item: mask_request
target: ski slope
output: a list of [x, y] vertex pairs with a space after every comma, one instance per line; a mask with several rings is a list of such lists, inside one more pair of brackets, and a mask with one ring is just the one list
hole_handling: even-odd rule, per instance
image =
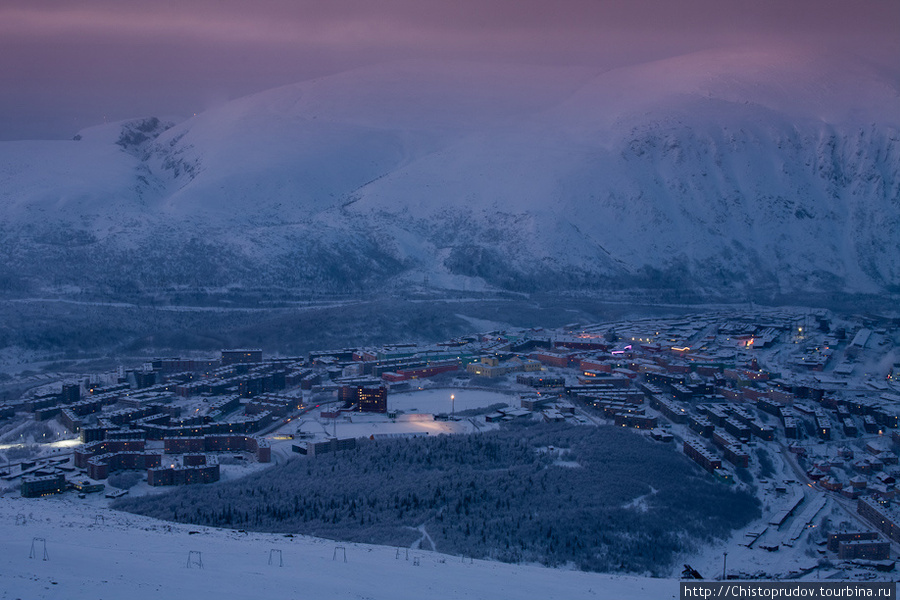
[[426, 598], [485, 600], [536, 598], [547, 600], [633, 600], [676, 598], [678, 581], [608, 575], [466, 559], [428, 551], [336, 542], [314, 538], [238, 532], [172, 524], [95, 507], [60, 496], [34, 500], [4, 499], [0, 504], [0, 583], [0, 598], [57, 599], [127, 598], [133, 600], [168, 598], [216, 599], [303, 598], [418, 600]]

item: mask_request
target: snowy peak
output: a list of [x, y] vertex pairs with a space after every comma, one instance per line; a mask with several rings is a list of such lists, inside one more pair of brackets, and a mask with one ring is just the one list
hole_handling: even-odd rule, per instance
[[823, 54], [783, 46], [771, 48], [747, 48], [728, 51], [707, 51], [614, 70], [599, 74], [554, 111], [558, 123], [574, 135], [578, 133], [622, 135], [630, 128], [680, 122], [691, 125], [740, 126], [745, 124], [783, 129], [794, 124], [811, 123], [863, 127], [878, 124], [896, 128], [900, 122], [897, 106], [900, 101], [900, 74], [843, 55]]
[[[844, 56], [783, 47], [704, 52], [599, 73], [588, 69], [535, 68], [415, 61], [364, 68], [247, 96], [177, 124], [150, 118], [84, 131], [80, 142], [0, 143], [4, 242], [22, 247], [7, 267], [25, 285], [37, 256], [46, 263], [56, 250], [30, 245], [36, 232], [66, 222], [97, 243], [65, 254], [61, 272], [116, 279], [115, 269], [97, 270], [97, 257], [118, 265], [125, 247], [138, 288], [174, 285], [277, 285], [302, 288], [357, 289], [379, 282], [429, 281], [435, 286], [518, 290], [653, 289], [704, 297], [773, 297], [791, 293], [848, 292], [881, 293], [900, 290], [900, 153], [896, 106], [900, 79], [896, 72]], [[184, 264], [197, 250], [229, 260]]]

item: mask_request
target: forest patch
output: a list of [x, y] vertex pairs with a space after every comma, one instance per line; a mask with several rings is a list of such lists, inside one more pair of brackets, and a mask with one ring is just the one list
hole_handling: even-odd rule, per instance
[[[680, 453], [619, 428], [523, 423], [481, 434], [370, 441], [362, 441], [355, 450], [308, 459], [293, 460], [239, 480], [177, 489], [166, 495], [123, 499], [114, 508], [159, 518], [195, 524], [262, 531], [300, 533], [347, 541], [408, 546], [422, 537], [422, 526], [440, 552], [512, 562], [538, 562], [551, 566], [573, 564], [584, 570], [666, 574], [677, 554], [726, 535], [760, 515], [757, 498], [717, 482]], [[540, 449], [565, 448], [566, 459], [576, 459], [579, 467], [554, 465], [561, 457]]]

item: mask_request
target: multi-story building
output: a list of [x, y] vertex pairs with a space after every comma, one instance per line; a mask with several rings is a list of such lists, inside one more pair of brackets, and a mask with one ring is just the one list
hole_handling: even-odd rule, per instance
[[236, 364], [253, 364], [262, 362], [262, 349], [230, 349], [221, 351], [221, 365], [226, 366]]
[[892, 541], [896, 542], [900, 542], [900, 515], [895, 507], [887, 504], [883, 504], [871, 499], [863, 498], [859, 498], [857, 505], [857, 511], [860, 515], [871, 523], [888, 538]]
[[66, 488], [66, 481], [64, 475], [60, 474], [54, 474], [43, 476], [27, 476], [23, 477], [21, 487], [21, 496], [27, 498], [32, 498], [45, 496], [64, 492]]
[[362, 412], [387, 413], [387, 388], [383, 385], [375, 387], [347, 385], [341, 387], [339, 391], [339, 400], [343, 402], [345, 407], [355, 406], [357, 411]]
[[721, 459], [710, 452], [704, 447], [702, 441], [686, 439], [683, 443], [683, 450], [685, 454], [705, 469], [711, 473], [721, 468]]
[[319, 442], [308, 442], [304, 444], [296, 445], [292, 445], [292, 450], [300, 454], [313, 457], [321, 454], [330, 453], [353, 449], [356, 447], [356, 438], [349, 438], [343, 439], [333, 438]]
[[218, 463], [193, 466], [180, 466], [160, 467], [148, 469], [148, 484], [152, 486], [185, 485], [199, 483], [211, 483], [219, 480], [220, 476], [220, 468]]

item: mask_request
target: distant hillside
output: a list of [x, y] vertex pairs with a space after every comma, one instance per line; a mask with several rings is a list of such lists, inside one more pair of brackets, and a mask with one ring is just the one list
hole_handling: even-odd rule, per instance
[[706, 52], [600, 73], [589, 70], [408, 62], [371, 67], [288, 86], [230, 102], [177, 124], [147, 118], [85, 130], [73, 141], [0, 142], [0, 241], [8, 252], [0, 267], [0, 280], [7, 291], [85, 290], [107, 294], [139, 294], [162, 290], [283, 288], [302, 292], [337, 293], [404, 288], [414, 284], [456, 290], [561, 291], [647, 290], [661, 297], [764, 300], [794, 294], [900, 294], [900, 139], [897, 106], [900, 77], [847, 56], [775, 48]]

